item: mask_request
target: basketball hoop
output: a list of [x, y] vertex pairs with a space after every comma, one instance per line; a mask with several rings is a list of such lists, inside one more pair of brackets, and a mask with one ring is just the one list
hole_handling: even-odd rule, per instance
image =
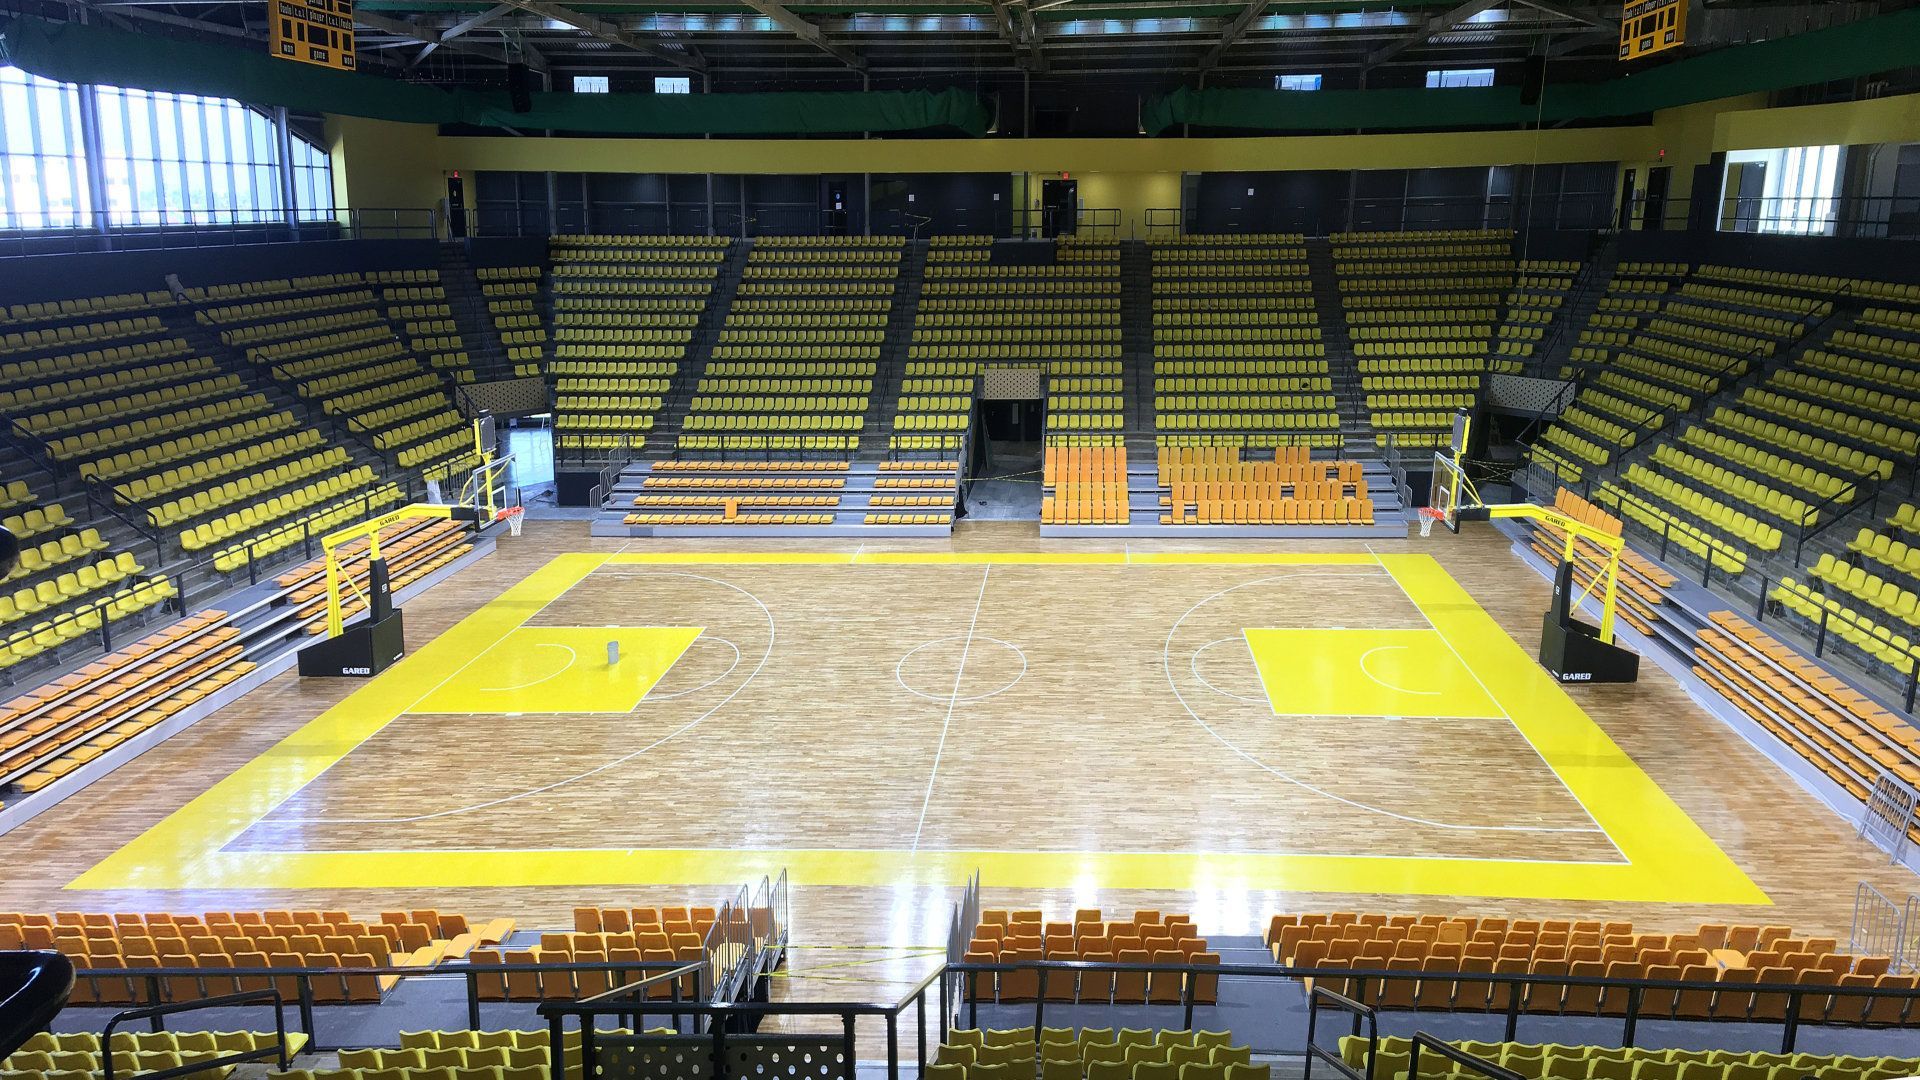
[[516, 506], [504, 508], [496, 512], [494, 521], [506, 523], [510, 537], [518, 538], [522, 534], [524, 509]]
[[1419, 517], [1419, 534], [1423, 537], [1430, 536], [1434, 524], [1444, 518], [1443, 511], [1433, 507], [1421, 507], [1416, 510]]

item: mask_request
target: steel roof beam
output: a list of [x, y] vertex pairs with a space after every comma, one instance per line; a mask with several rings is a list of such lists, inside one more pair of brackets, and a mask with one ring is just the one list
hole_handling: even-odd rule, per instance
[[829, 40], [819, 26], [795, 14], [777, 0], [741, 0], [749, 7], [765, 16], [803, 41], [834, 57], [856, 71], [866, 68], [866, 60], [853, 50]]

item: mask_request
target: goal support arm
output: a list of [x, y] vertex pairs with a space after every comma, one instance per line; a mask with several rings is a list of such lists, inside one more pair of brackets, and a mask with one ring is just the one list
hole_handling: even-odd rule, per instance
[[1477, 508], [1493, 519], [1521, 519], [1532, 520], [1558, 530], [1564, 539], [1562, 560], [1569, 563], [1575, 558], [1577, 545], [1583, 539], [1601, 549], [1605, 557], [1599, 582], [1602, 586], [1600, 640], [1608, 645], [1613, 642], [1619, 566], [1625, 542], [1621, 536], [1603, 530], [1551, 508], [1530, 503], [1492, 504]]
[[327, 587], [327, 637], [339, 637], [344, 631], [344, 620], [341, 605], [341, 574], [338, 552], [339, 547], [366, 536], [369, 544], [367, 555], [370, 565], [381, 560], [379, 534], [380, 530], [403, 521], [417, 519], [479, 522], [483, 512], [474, 506], [417, 503], [408, 505], [345, 527], [321, 538]]

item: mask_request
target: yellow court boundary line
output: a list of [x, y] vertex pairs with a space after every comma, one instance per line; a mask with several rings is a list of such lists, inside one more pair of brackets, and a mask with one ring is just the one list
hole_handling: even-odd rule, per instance
[[[1617, 901], [1765, 904], [1771, 902], [1690, 818], [1633, 762], [1430, 556], [1332, 553], [713, 553], [566, 554], [556, 558], [422, 648], [193, 800], [71, 883], [69, 889], [219, 889], [570, 886], [663, 884], [724, 885], [785, 868], [796, 885], [955, 885], [978, 869], [996, 886], [1273, 890]], [[1628, 862], [1600, 864], [1444, 857], [985, 851], [628, 849], [320, 852], [226, 852], [221, 849], [455, 674], [474, 657], [602, 566], [727, 564], [1004, 565], [1368, 565], [1382, 566], [1457, 652], [1548, 765], [1617, 845]]]

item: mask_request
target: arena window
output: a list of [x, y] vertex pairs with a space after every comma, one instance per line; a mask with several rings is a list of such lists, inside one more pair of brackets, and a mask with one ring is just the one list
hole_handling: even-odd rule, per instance
[[[115, 226], [251, 223], [281, 220], [286, 210], [279, 175], [280, 153], [272, 121], [257, 109], [231, 99], [55, 82], [9, 67], [0, 69], [0, 152], [5, 158], [7, 181], [0, 196], [0, 227], [31, 229], [81, 227], [93, 212], [89, 169], [100, 171], [108, 224]], [[294, 200], [302, 219], [319, 220], [332, 216], [331, 160], [325, 150], [296, 135], [291, 139]], [[98, 118], [100, 157], [90, 163], [82, 133], [83, 99], [89, 95]]]

